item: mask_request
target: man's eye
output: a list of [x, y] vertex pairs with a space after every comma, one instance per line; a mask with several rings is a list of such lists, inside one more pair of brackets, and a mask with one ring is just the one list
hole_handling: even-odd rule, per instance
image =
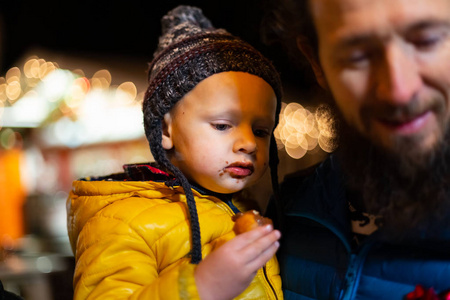
[[345, 63], [351, 66], [358, 67], [362, 66], [371, 60], [371, 56], [370, 52], [362, 51], [356, 51], [354, 52], [349, 54], [345, 59]]
[[358, 53], [358, 54], [351, 55], [348, 59], [349, 62], [354, 63], [359, 63], [365, 61], [368, 57], [368, 55], [362, 53]]
[[212, 125], [216, 130], [220, 131], [224, 131], [230, 128], [231, 128], [231, 126], [227, 124], [212, 124]]
[[430, 50], [435, 46], [439, 45], [443, 41], [447, 40], [450, 34], [450, 29], [447, 27], [434, 27], [412, 32], [408, 37], [409, 41], [416, 47], [425, 51]]
[[415, 46], [419, 48], [426, 49], [430, 48], [437, 44], [438, 44], [441, 39], [440, 36], [434, 35], [435, 36], [431, 36], [418, 38], [412, 41]]
[[342, 51], [342, 53], [335, 57], [337, 57], [336, 63], [337, 63], [339, 67], [348, 68], [354, 68], [358, 69], [364, 67], [371, 62], [373, 56], [372, 52], [365, 49], [361, 49], [357, 48], [359, 49], [349, 49]]
[[260, 137], [266, 137], [270, 135], [268, 134], [270, 134], [268, 130], [262, 129], [258, 129], [254, 130], [254, 132], [255, 136]]

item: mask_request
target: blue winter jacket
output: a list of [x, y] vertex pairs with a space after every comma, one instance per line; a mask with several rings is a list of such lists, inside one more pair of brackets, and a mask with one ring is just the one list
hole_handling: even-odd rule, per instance
[[[388, 244], [380, 242], [375, 233], [365, 239], [357, 249], [352, 249], [351, 244], [352, 235], [346, 193], [342, 183], [342, 174], [334, 156], [332, 155], [308, 174], [286, 179], [281, 188], [281, 197], [284, 208], [281, 246], [278, 252], [285, 300], [296, 299], [302, 300], [319, 299], [402, 299], [419, 284], [427, 288], [433, 287], [437, 294], [450, 289], [450, 238], [437, 241], [415, 241], [410, 243]], [[268, 209], [268, 214], [275, 218], [274, 208], [271, 204]]]

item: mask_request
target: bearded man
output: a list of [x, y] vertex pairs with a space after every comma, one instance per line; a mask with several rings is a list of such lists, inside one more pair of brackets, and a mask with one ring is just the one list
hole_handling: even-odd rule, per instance
[[[318, 166], [286, 179], [281, 187], [282, 218], [278, 221], [283, 234], [279, 256], [285, 299], [450, 299], [450, 103], [450, 0], [276, 0], [268, 15], [266, 33], [281, 40], [295, 57], [304, 57], [311, 67], [317, 82], [329, 96], [330, 104], [334, 107], [339, 149]], [[276, 215], [273, 208], [269, 205], [268, 214]]]

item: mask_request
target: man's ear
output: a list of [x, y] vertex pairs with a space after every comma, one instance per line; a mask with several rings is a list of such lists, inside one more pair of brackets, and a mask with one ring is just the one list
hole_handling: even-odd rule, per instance
[[171, 131], [172, 133], [172, 117], [170, 113], [169, 112], [164, 115], [164, 117], [162, 121], [162, 145], [165, 150], [169, 150], [173, 148], [173, 143], [172, 136]]
[[319, 61], [318, 54], [314, 50], [310, 42], [306, 37], [302, 36], [298, 36], [296, 40], [297, 47], [300, 51], [306, 58], [310, 64], [314, 73], [316, 80], [323, 89], [328, 90], [328, 85], [322, 68]]

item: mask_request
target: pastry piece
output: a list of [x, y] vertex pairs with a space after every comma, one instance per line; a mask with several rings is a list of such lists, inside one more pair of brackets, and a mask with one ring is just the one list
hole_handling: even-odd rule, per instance
[[261, 216], [257, 210], [252, 210], [242, 213], [243, 212], [238, 213], [231, 218], [235, 221], [234, 225], [233, 230], [237, 235], [251, 230], [259, 226], [263, 226], [269, 224], [273, 224], [272, 221], [268, 218]]

